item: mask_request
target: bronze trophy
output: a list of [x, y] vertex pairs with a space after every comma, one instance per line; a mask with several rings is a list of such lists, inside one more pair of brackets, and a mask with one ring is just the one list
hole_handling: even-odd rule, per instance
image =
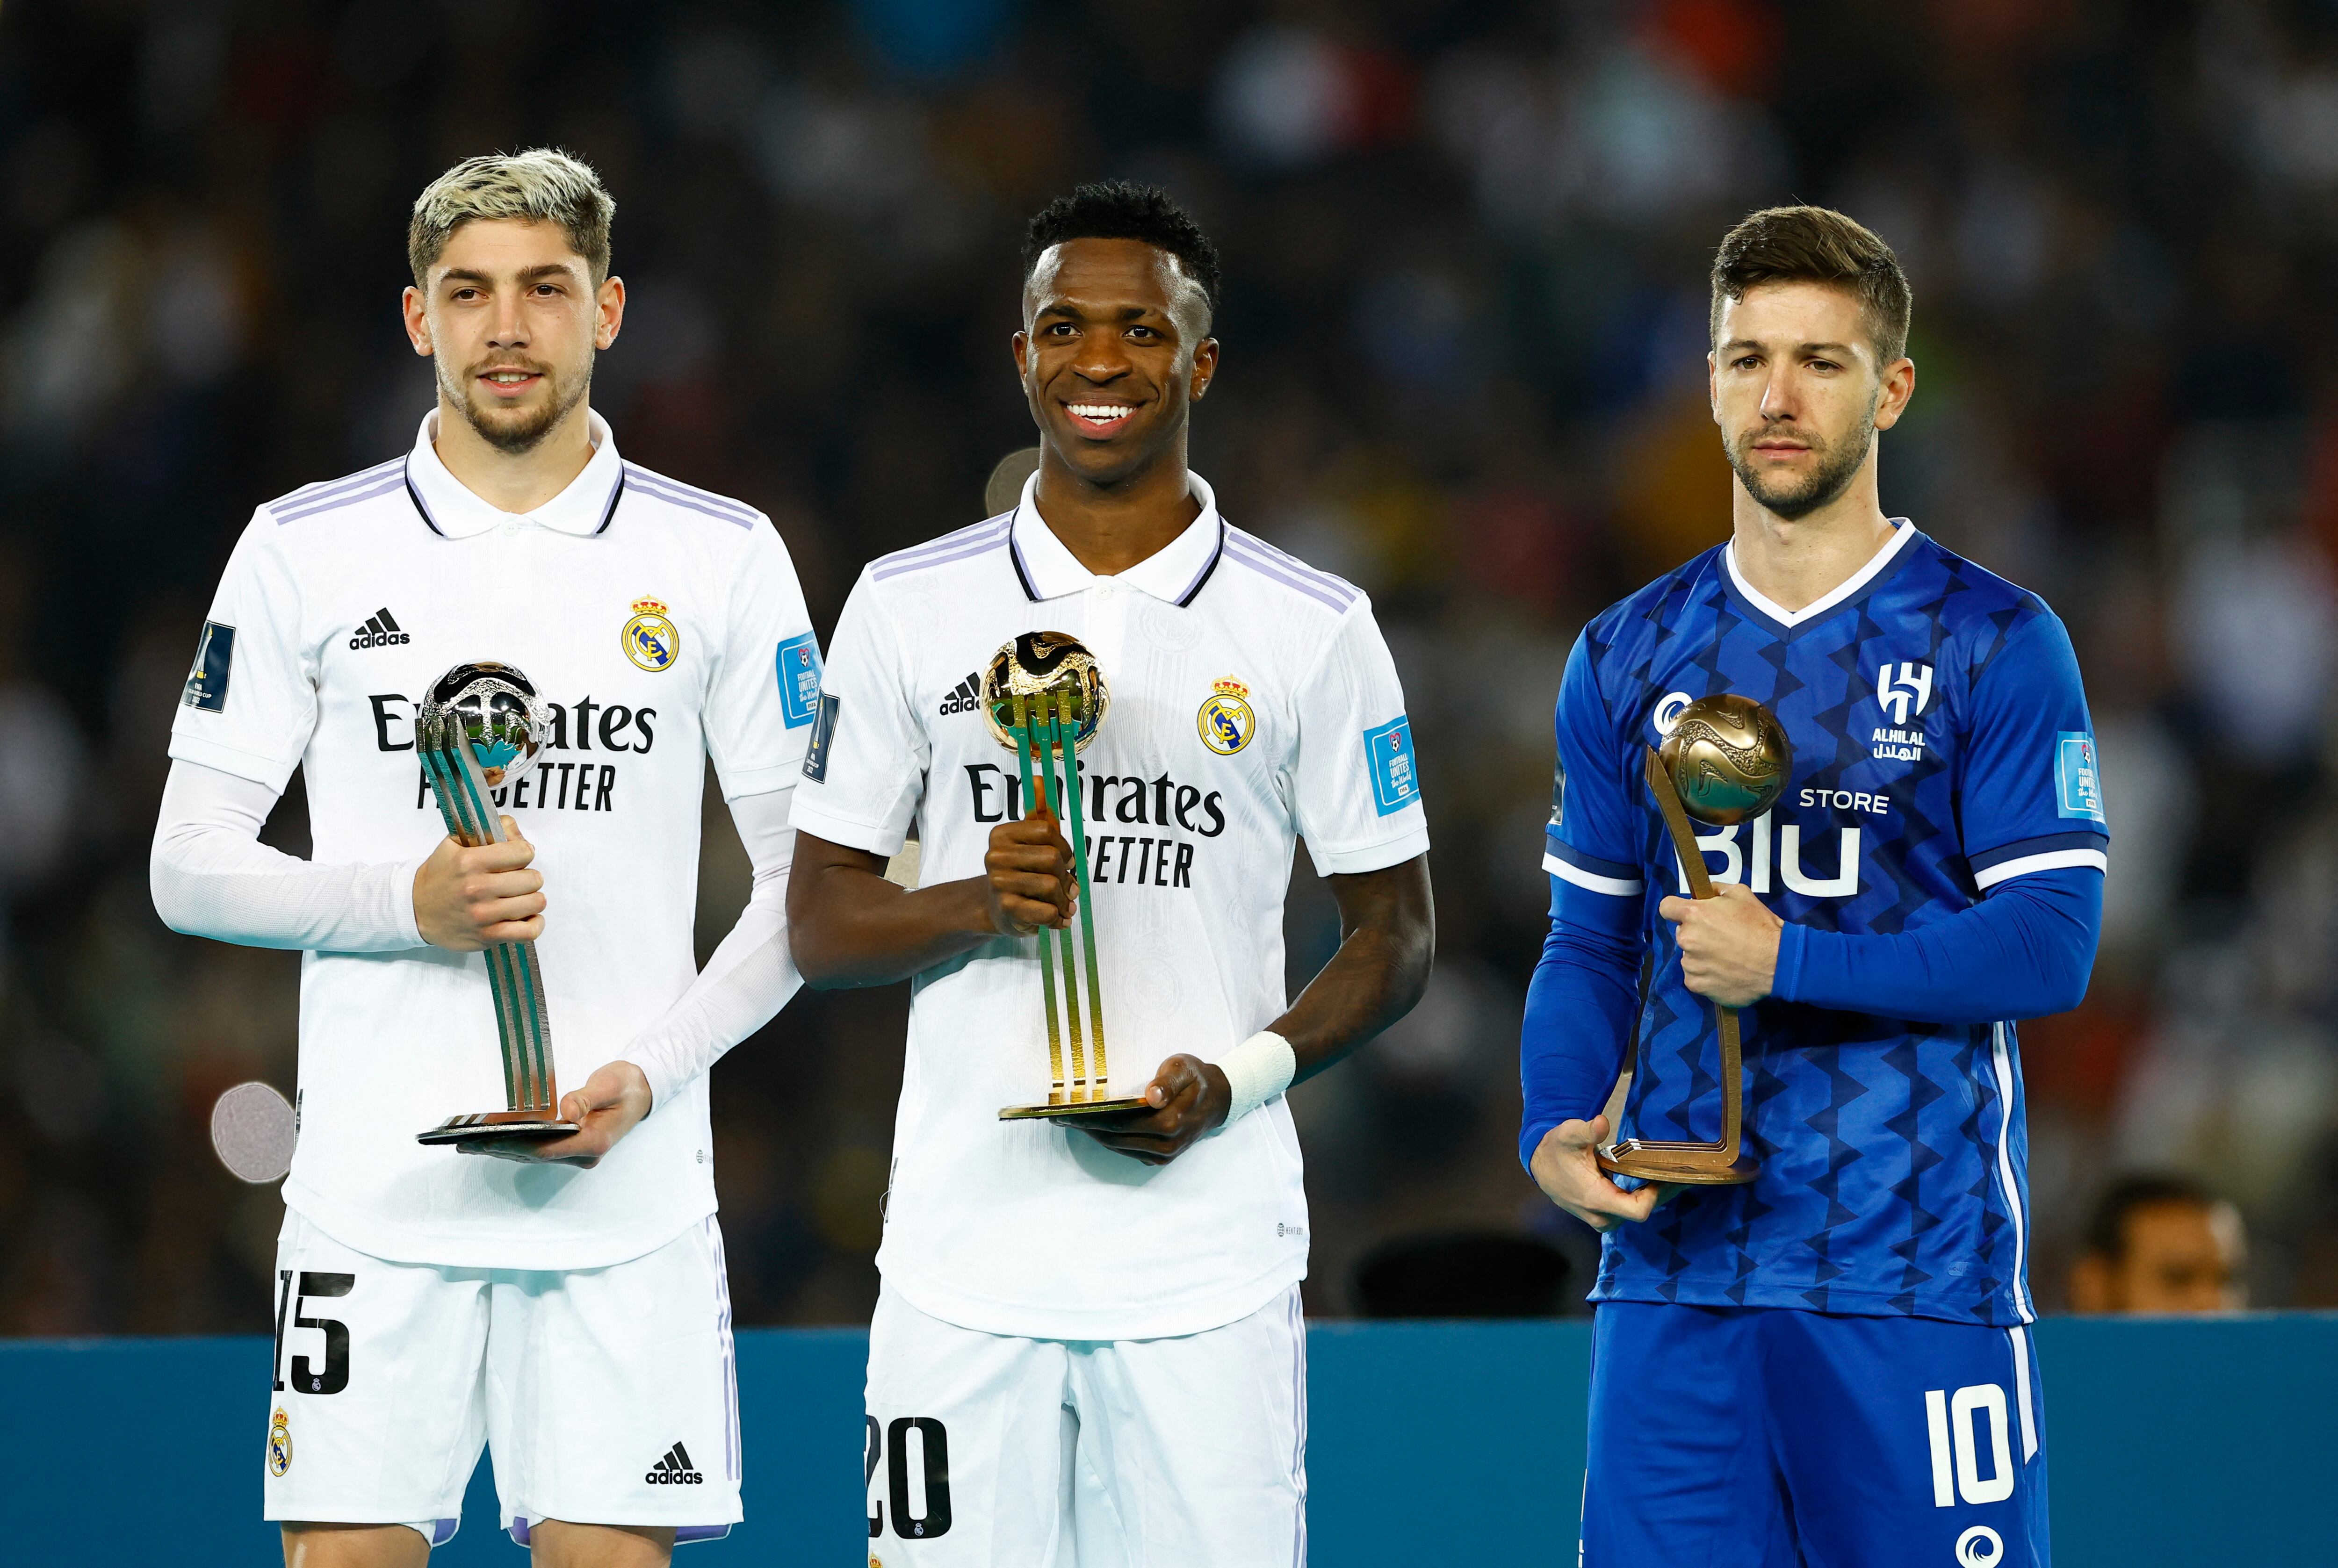
[[[457, 665], [436, 681], [416, 717], [416, 747], [450, 836], [467, 848], [505, 840], [502, 820], [492, 797], [535, 768], [548, 738], [549, 727], [534, 684], [517, 669], [490, 661]], [[507, 1103], [503, 1110], [457, 1115], [417, 1135], [424, 1145], [451, 1144], [464, 1152], [526, 1159], [528, 1147], [575, 1133], [578, 1124], [560, 1119], [548, 1019], [540, 966], [532, 940], [487, 946], [483, 953], [501, 1044]]]
[[1148, 1109], [1142, 1096], [1112, 1096], [1086, 854], [1078, 752], [1093, 740], [1109, 706], [1109, 690], [1092, 653], [1066, 632], [1027, 632], [997, 650], [984, 676], [981, 701], [993, 737], [1018, 755], [1024, 810], [1039, 801], [1063, 823], [1072, 854], [1077, 904], [1078, 940], [1069, 927], [1036, 932], [1052, 1083], [1046, 1101], [1002, 1108], [1000, 1120], [1074, 1120]]
[[[1668, 829], [1691, 894], [1700, 900], [1715, 896], [1690, 818], [1725, 828], [1757, 817], [1775, 804], [1793, 771], [1792, 744], [1775, 716], [1759, 702], [1735, 694], [1719, 694], [1694, 701], [1683, 710], [1659, 749], [1645, 749], [1644, 774]], [[1736, 1009], [1715, 1005], [1723, 1104], [1722, 1138], [1716, 1142], [1624, 1139], [1598, 1151], [1601, 1169], [1660, 1183], [1717, 1185], [1751, 1181], [1760, 1164], [1741, 1152], [1744, 1089], [1740, 1030]]]

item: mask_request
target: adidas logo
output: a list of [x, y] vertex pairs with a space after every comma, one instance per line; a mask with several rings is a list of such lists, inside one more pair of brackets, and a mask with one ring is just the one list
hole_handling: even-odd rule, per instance
[[401, 630], [388, 607], [379, 610], [360, 627], [349, 643], [349, 649], [356, 650], [409, 643], [411, 637]]
[[946, 717], [960, 713], [976, 711], [979, 705], [980, 679], [977, 674], [970, 673], [943, 699], [938, 710], [939, 715]]
[[678, 1441], [662, 1458], [644, 1474], [644, 1482], [651, 1485], [702, 1485], [704, 1479], [703, 1475], [694, 1468], [684, 1446]]

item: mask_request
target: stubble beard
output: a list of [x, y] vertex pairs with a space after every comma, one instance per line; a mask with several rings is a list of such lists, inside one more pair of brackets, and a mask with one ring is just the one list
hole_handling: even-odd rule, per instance
[[1804, 438], [1821, 461], [1806, 479], [1780, 483], [1756, 468], [1749, 452], [1754, 443], [1770, 432], [1766, 426], [1744, 434], [1727, 446], [1726, 456], [1741, 485], [1755, 502], [1772, 513], [1789, 521], [1796, 521], [1832, 503], [1846, 491], [1868, 456], [1876, 433], [1871, 420], [1862, 420], [1855, 438], [1830, 446], [1805, 432]]
[[453, 384], [443, 363], [440, 368], [441, 393], [462, 413], [467, 424], [490, 446], [515, 456], [531, 451], [583, 401], [589, 390], [592, 366], [589, 360], [581, 371], [565, 378], [548, 366], [529, 365], [525, 368], [538, 370], [545, 376], [551, 395], [534, 410], [513, 410], [489, 404], [476, 385], [486, 366], [465, 371], [460, 385]]

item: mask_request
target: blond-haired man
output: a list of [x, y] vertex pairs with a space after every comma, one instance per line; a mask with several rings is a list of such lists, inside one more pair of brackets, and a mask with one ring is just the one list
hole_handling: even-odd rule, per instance
[[[503, 1524], [545, 1563], [648, 1565], [739, 1519], [740, 1454], [728, 1302], [709, 1156], [706, 1068], [778, 1011], [799, 985], [784, 939], [789, 806], [815, 707], [820, 655], [785, 547], [755, 510], [625, 463], [587, 397], [595, 355], [618, 338], [626, 288], [608, 269], [613, 201], [584, 163], [545, 149], [462, 162], [415, 203], [403, 319], [416, 352], [434, 361], [438, 396], [408, 454], [260, 506], [226, 567], [176, 724], [152, 874], [157, 909], [178, 930], [303, 952], [300, 1140], [285, 1190], [264, 1494], [293, 1565], [417, 1564], [453, 1533], [482, 1442], [492, 1449]], [[497, 796], [510, 841], [468, 849], [446, 838], [414, 753], [412, 704], [451, 665], [486, 659], [515, 665], [536, 683], [552, 727], [536, 772]], [[501, 1102], [499, 1058], [482, 949], [537, 940], [565, 1113], [582, 1131], [509, 1160], [418, 1145], [426, 1125]], [[703, 769], [710, 756], [757, 871], [753, 898], [702, 975], [691, 947]], [[315, 855], [305, 862], [260, 846], [255, 836], [296, 766], [304, 770]]]

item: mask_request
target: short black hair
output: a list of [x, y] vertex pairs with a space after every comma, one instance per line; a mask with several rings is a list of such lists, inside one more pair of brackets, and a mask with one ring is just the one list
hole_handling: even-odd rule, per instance
[[1848, 289], [1858, 297], [1881, 369], [1904, 356], [1912, 314], [1912, 289], [1894, 252], [1879, 236], [1846, 215], [1832, 210], [1806, 205], [1768, 209], [1750, 214], [1725, 235], [1717, 250], [1711, 272], [1709, 337], [1716, 345], [1724, 304], [1742, 299], [1751, 288], [1769, 282], [1813, 282]]
[[1218, 250], [1190, 214], [1163, 188], [1123, 180], [1085, 184], [1050, 202], [1028, 221], [1023, 249], [1023, 276], [1027, 282], [1040, 257], [1050, 248], [1074, 239], [1130, 239], [1144, 242], [1175, 258], [1184, 272], [1200, 286], [1213, 314], [1220, 302], [1221, 270]]
[[2173, 1172], [2144, 1172], [2124, 1176], [2105, 1191], [2094, 1209], [2086, 1230], [2086, 1251], [2116, 1263], [2124, 1258], [2127, 1245], [2127, 1226], [2131, 1216], [2138, 1210], [2164, 1205], [2181, 1205], [2204, 1209], [2215, 1208], [2219, 1200], [2204, 1184], [2189, 1177]]

